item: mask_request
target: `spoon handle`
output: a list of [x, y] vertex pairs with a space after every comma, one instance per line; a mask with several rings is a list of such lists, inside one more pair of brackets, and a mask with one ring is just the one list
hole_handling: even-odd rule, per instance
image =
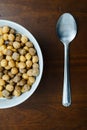
[[64, 78], [63, 89], [63, 93], [62, 102], [63, 106], [67, 107], [71, 105], [71, 99], [70, 86], [70, 81], [69, 68], [69, 45], [68, 44], [64, 44]]

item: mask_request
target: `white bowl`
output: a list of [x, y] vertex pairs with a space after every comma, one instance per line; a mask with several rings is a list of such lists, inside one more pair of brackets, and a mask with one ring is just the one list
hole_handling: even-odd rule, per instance
[[7, 25], [12, 28], [14, 28], [18, 32], [28, 37], [32, 43], [33, 43], [35, 48], [37, 51], [37, 53], [39, 57], [39, 63], [40, 69], [39, 67], [40, 71], [40, 72], [36, 79], [35, 83], [33, 84], [31, 88], [28, 92], [24, 93], [18, 97], [13, 97], [12, 99], [0, 98], [0, 109], [13, 107], [22, 103], [30, 97], [35, 91], [38, 86], [42, 76], [43, 68], [43, 58], [42, 53], [40, 47], [38, 43], [32, 34], [26, 29], [22, 26], [14, 22], [6, 20], [0, 20], [0, 27], [6, 25]]

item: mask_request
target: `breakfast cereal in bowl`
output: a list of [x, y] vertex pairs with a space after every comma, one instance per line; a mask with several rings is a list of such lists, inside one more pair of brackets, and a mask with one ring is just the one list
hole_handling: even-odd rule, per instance
[[6, 20], [0, 20], [0, 108], [7, 108], [15, 106], [23, 102], [31, 96], [34, 92], [39, 84], [40, 81], [42, 76], [43, 68], [43, 59], [41, 50], [36, 40], [31, 33], [22, 26], [14, 22]]

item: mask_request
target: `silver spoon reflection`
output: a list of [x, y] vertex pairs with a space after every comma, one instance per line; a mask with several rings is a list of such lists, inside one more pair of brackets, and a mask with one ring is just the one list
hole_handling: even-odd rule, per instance
[[67, 13], [63, 13], [65, 14], [61, 15], [58, 21], [56, 26], [57, 32], [57, 34], [61, 42], [63, 43], [64, 47], [64, 78], [63, 89], [63, 93], [62, 102], [63, 106], [64, 106], [66, 107], [71, 105], [71, 100], [70, 85], [70, 81], [69, 66], [69, 46], [70, 42], [74, 39], [77, 33], [77, 26], [74, 18], [71, 14]]

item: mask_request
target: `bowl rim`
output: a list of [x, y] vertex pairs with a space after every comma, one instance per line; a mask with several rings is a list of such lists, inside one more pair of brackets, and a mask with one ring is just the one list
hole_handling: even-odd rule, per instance
[[[0, 27], [4, 26], [5, 25], [6, 25], [13, 28], [17, 31], [23, 35], [27, 36], [32, 43], [33, 41], [33, 44], [37, 52], [39, 59], [39, 66], [40, 72], [38, 76], [37, 75], [36, 80], [35, 82], [32, 86], [30, 90], [24, 93], [18, 97], [13, 97], [12, 99], [0, 98], [0, 109], [4, 109], [14, 107], [22, 103], [31, 97], [32, 94], [34, 93], [38, 86], [41, 80], [43, 72], [43, 57], [41, 49], [39, 44], [36, 39], [30, 31], [28, 30], [23, 26], [18, 23], [17, 23], [13, 21], [8, 20], [0, 19]], [[10, 101], [10, 106], [9, 104]], [[22, 29], [22, 33], [21, 31]]]

